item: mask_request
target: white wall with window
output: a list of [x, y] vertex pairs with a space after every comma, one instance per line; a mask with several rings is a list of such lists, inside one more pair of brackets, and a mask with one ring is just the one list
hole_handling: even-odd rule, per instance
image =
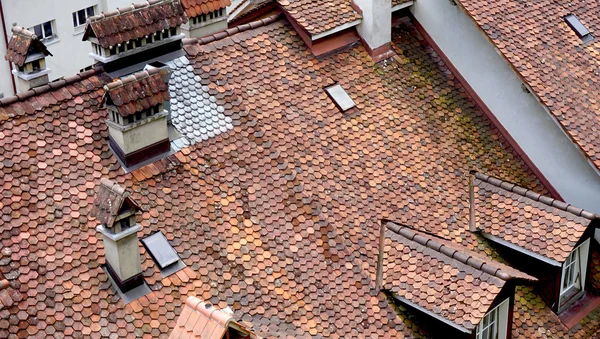
[[588, 239], [572, 251], [569, 256], [563, 264], [562, 269], [560, 289], [559, 312], [563, 310], [578, 299], [582, 294], [585, 288], [585, 283], [588, 263], [588, 259], [590, 240]]
[[509, 307], [510, 304], [509, 299], [506, 299], [495, 307], [488, 311], [477, 327], [475, 339], [507, 339], [509, 331], [508, 327]]
[[89, 6], [89, 7], [82, 9], [72, 13], [74, 31], [77, 33], [83, 32], [88, 18], [93, 16], [98, 13], [97, 6]]

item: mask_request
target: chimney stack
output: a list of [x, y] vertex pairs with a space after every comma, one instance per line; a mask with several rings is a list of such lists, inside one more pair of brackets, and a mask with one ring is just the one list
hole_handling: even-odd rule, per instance
[[182, 32], [189, 38], [200, 38], [224, 30], [228, 28], [228, 17], [227, 6], [231, 5], [231, 0], [215, 1], [207, 3], [201, 0], [189, 0], [182, 3], [188, 19], [187, 24], [182, 24]]
[[9, 42], [5, 59], [14, 64], [13, 74], [16, 78], [19, 93], [30, 90], [30, 89], [48, 84], [50, 71], [46, 66], [45, 57], [52, 54], [48, 51], [46, 47], [33, 32], [29, 31], [22, 27], [16, 26], [12, 26], [12, 36]]
[[92, 210], [92, 215], [96, 217], [101, 224], [95, 229], [102, 234], [106, 259], [106, 268], [112, 279], [124, 293], [144, 284], [141, 264], [140, 251], [137, 233], [143, 228], [136, 222], [135, 213], [140, 210], [139, 206], [131, 199], [123, 187], [107, 179], [102, 179]]
[[367, 50], [374, 60], [376, 62], [389, 58], [394, 54], [390, 47], [391, 39], [392, 21], [391, 0], [353, 0], [355, 5], [358, 6], [362, 16], [362, 21], [357, 30]]

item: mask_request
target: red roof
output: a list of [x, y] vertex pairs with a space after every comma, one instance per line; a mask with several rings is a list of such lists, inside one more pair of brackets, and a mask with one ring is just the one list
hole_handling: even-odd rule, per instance
[[361, 19], [361, 16], [353, 9], [351, 0], [330, 1], [328, 0], [277, 0], [278, 2], [291, 17], [303, 28], [311, 35], [316, 35], [333, 29], [339, 26]]
[[5, 57], [6, 60], [13, 63], [18, 66], [23, 66], [26, 59], [30, 53], [41, 53], [45, 56], [52, 55], [45, 46], [34, 33], [29, 31], [22, 27], [14, 26], [11, 29], [12, 35], [7, 47], [7, 51]]
[[186, 13], [188, 18], [191, 18], [203, 14], [208, 14], [217, 10], [226, 8], [226, 7], [231, 5], [231, 0], [180, 0]]

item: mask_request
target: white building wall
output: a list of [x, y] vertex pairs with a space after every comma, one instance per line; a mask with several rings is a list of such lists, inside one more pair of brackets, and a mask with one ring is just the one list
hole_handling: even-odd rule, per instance
[[[130, 6], [132, 2], [140, 2], [129, 0], [0, 0], [4, 11], [5, 23], [4, 27], [7, 31], [9, 40], [11, 35], [10, 29], [15, 24], [28, 28], [54, 19], [54, 32], [59, 38], [46, 44], [53, 56], [46, 58], [47, 66], [51, 71], [49, 75], [51, 81], [59, 78], [77, 74], [82, 69], [93, 64], [93, 60], [88, 55], [92, 50], [90, 43], [81, 41], [83, 34], [83, 28], [76, 29], [73, 25], [72, 13], [90, 6], [96, 6], [96, 14], [106, 11], [113, 10], [118, 7]], [[3, 40], [0, 49], [0, 93], [5, 93], [5, 97], [13, 94], [8, 62], [4, 58], [6, 51], [6, 44]]]
[[567, 202], [600, 214], [600, 176], [577, 147], [568, 137], [546, 109], [536, 99], [533, 94], [526, 93], [521, 89], [522, 82], [506, 61], [479, 30], [471, 19], [457, 6], [446, 0], [417, 0], [411, 10], [415, 17], [443, 52], [541, 172]]
[[12, 75], [10, 72], [9, 63], [3, 58], [6, 54], [6, 43], [4, 38], [4, 34], [2, 25], [0, 25], [0, 97], [7, 97], [12, 96], [14, 93], [11, 77], [12, 79]]

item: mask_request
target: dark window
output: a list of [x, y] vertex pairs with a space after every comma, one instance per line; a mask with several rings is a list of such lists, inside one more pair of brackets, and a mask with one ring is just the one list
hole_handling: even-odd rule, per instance
[[142, 112], [137, 112], [136, 111], [135, 116], [136, 121], [138, 121], [142, 119]]
[[52, 26], [53, 26], [52, 21], [48, 21], [38, 25], [29, 28], [29, 30], [34, 32], [39, 39], [43, 40], [47, 40], [51, 39], [55, 37]]
[[129, 40], [131, 41], [128, 41], [127, 45], [127, 49], [130, 50], [132, 50], [134, 45], [134, 41], [133, 40]]
[[163, 32], [163, 39], [165, 39], [169, 37], [169, 30], [167, 29], [166, 28]]
[[179, 261], [180, 259], [177, 253], [169, 243], [165, 236], [160, 231], [141, 240], [143, 244], [159, 267], [162, 269]]
[[129, 228], [131, 226], [130, 223], [130, 217], [127, 217], [121, 220], [121, 226], [123, 230]]
[[141, 47], [142, 45], [142, 40], [141, 38], [137, 38], [135, 42], [136, 47]]
[[153, 42], [152, 35], [149, 35], [146, 39], [146, 41], [148, 44]]
[[176, 28], [170, 28], [170, 34], [171, 36], [175, 36], [176, 34]]
[[588, 30], [575, 15], [571, 14], [569, 15], [568, 15], [564, 18], [566, 22], [582, 41], [587, 42], [593, 39], [593, 37]]
[[88, 17], [94, 16], [94, 7], [92, 6], [85, 9], [82, 9], [76, 12], [72, 13], [74, 27], [77, 27], [85, 24], [87, 20]]
[[33, 71], [39, 71], [41, 67], [40, 66], [40, 61], [38, 60], [36, 60], [32, 62]]
[[118, 52], [121, 53], [123, 53], [125, 50], [125, 46], [126, 45], [122, 44], [118, 47]]
[[117, 54], [117, 48], [116, 46], [112, 46], [111, 48], [110, 46], [110, 55], [114, 55]]
[[210, 19], [213, 19], [213, 12], [211, 12], [209, 13]]
[[130, 124], [134, 122], [134, 117], [132, 115], [128, 115], [130, 116], [127, 116], [127, 120], [128, 124]]
[[155, 41], [160, 41], [161, 39], [161, 32], [157, 32], [155, 35]]

